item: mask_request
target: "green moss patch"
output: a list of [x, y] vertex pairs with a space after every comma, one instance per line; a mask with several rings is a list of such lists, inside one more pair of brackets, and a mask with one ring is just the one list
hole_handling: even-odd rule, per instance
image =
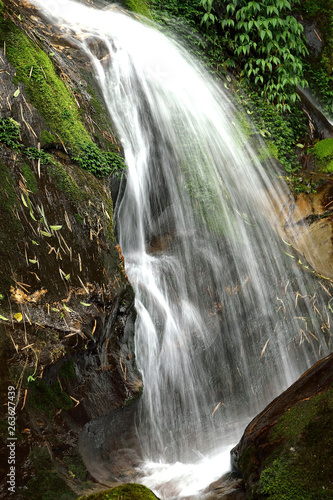
[[333, 155], [333, 139], [329, 138], [330, 139], [325, 139], [320, 141], [316, 143], [313, 149], [314, 154], [315, 158], [319, 160], [323, 160], [332, 159]]
[[[58, 75], [57, 70], [49, 56], [35, 44], [10, 20], [0, 19], [0, 43], [6, 43], [6, 56], [9, 62], [15, 67], [16, 73], [14, 83], [22, 82], [25, 86], [25, 90], [29, 98], [47, 123], [48, 129], [42, 131], [40, 139], [41, 145], [45, 148], [64, 147], [71, 157], [83, 168], [101, 177], [113, 174], [120, 176], [125, 166], [123, 159], [118, 153], [115, 145], [106, 141], [102, 133], [98, 132], [96, 140], [110, 151], [104, 151], [94, 144], [81, 119], [80, 113], [74, 98], [70, 90]], [[39, 151], [35, 148], [27, 148], [21, 143], [20, 132], [20, 124], [10, 118], [0, 119], [0, 142], [17, 151], [21, 151], [30, 159], [40, 160], [41, 164], [50, 163], [51, 158], [43, 149]], [[111, 128], [108, 120], [101, 120], [104, 111], [95, 96], [92, 97], [94, 104], [103, 127]], [[20, 94], [20, 88], [17, 88], [17, 98]]]
[[22, 168], [22, 172], [24, 177], [25, 178], [27, 187], [32, 193], [36, 193], [37, 189], [37, 180], [34, 174], [30, 168], [27, 164], [23, 164]]
[[74, 364], [73, 360], [68, 360], [63, 362], [59, 370], [59, 373], [62, 378], [67, 379], [74, 379], [75, 377], [75, 373]]
[[125, 6], [130, 10], [137, 13], [149, 18], [151, 18], [151, 16], [149, 8], [145, 0], [124, 0]]
[[123, 485], [107, 490], [94, 494], [80, 497], [78, 500], [135, 500], [156, 500], [157, 497], [152, 493], [149, 489], [142, 485], [132, 483]]
[[315, 158], [317, 167], [320, 171], [328, 173], [333, 172], [333, 139], [329, 138], [330, 139], [325, 139], [316, 143], [313, 149], [314, 158]]
[[[86, 219], [91, 221], [96, 219], [96, 206], [99, 206], [99, 218], [102, 222], [104, 227], [104, 235], [109, 243], [114, 241], [113, 228], [113, 208], [112, 199], [105, 190], [102, 182], [89, 172], [86, 172], [77, 166], [73, 165], [66, 167], [58, 162], [53, 162], [48, 168], [48, 173], [54, 180], [59, 190], [63, 192], [69, 200], [75, 203], [79, 212], [74, 215], [80, 223], [84, 223]], [[90, 206], [92, 202], [95, 207]]]
[[46, 130], [43, 130], [40, 138], [42, 148], [48, 148], [54, 146], [58, 141], [56, 137], [52, 134]]
[[65, 457], [64, 460], [66, 468], [73, 479], [78, 479], [81, 483], [86, 481], [87, 471], [84, 464], [82, 457], [77, 449], [73, 448]]
[[11, 233], [12, 231], [19, 236], [22, 231], [21, 229], [21, 225], [18, 220], [13, 213], [15, 208], [17, 207], [17, 196], [14, 187], [14, 181], [11, 175], [10, 169], [0, 161], [0, 207], [1, 211], [0, 218], [0, 226], [3, 231]]
[[40, 49], [21, 31], [16, 27], [12, 21], [1, 20], [0, 25], [0, 43], [6, 42], [6, 55], [9, 61], [16, 68], [16, 82], [21, 82], [25, 85], [29, 98], [44, 118], [50, 128], [58, 138], [59, 143], [63, 142], [70, 150], [79, 150], [79, 144], [91, 140], [81, 121], [76, 103], [68, 88], [57, 74], [54, 66], [47, 54]]
[[78, 185], [73, 175], [71, 175], [69, 170], [67, 170], [60, 162], [56, 162], [48, 167], [48, 172], [54, 180], [57, 186], [61, 191], [65, 193], [68, 198], [72, 201], [78, 203], [84, 201], [87, 195]]
[[266, 466], [261, 474], [258, 498], [269, 498], [273, 500], [326, 500], [333, 498], [333, 479], [332, 475], [333, 465], [333, 389], [325, 393], [301, 402], [294, 406], [280, 418], [271, 437], [272, 441], [281, 441], [285, 443], [279, 457], [271, 455], [266, 462]]

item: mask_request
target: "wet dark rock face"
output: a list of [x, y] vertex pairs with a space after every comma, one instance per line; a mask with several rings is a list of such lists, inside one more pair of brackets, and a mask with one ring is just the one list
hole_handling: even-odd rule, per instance
[[112, 486], [116, 481], [131, 482], [138, 476], [137, 466], [139, 467], [141, 458], [139, 445], [135, 429], [135, 420], [138, 401], [134, 401], [123, 409], [121, 409], [87, 423], [80, 434], [79, 445], [79, 450], [90, 473], [97, 482], [105, 485]]
[[[17, 81], [15, 67], [9, 63], [2, 46], [0, 54], [3, 65], [0, 74], [1, 95], [0, 100], [0, 255], [0, 381], [1, 401], [7, 403], [7, 387], [14, 387], [16, 395], [16, 482], [15, 499], [73, 498], [96, 489], [78, 451], [79, 434], [85, 425], [130, 405], [141, 394], [142, 384], [135, 367], [134, 344], [134, 295], [125, 272], [120, 248], [116, 243], [113, 233], [112, 177], [101, 180], [76, 166], [62, 141], [45, 142], [45, 137], [51, 136], [52, 128], [32, 103], [24, 85]], [[73, 62], [70, 48], [61, 46], [28, 6], [8, 1], [4, 12], [0, 1], [0, 20], [11, 20], [27, 31], [46, 53], [54, 53], [54, 68], [72, 92], [75, 87], [75, 96], [83, 126], [93, 141], [101, 148], [112, 149], [117, 144], [110, 123], [105, 117], [95, 95], [88, 92], [89, 85], [80, 71], [80, 65]], [[1, 471], [0, 498], [8, 498], [7, 405], [1, 405]]]

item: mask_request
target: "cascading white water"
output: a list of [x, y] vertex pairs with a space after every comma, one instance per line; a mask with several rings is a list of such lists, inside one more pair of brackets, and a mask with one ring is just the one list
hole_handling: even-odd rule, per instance
[[[117, 11], [93, 9], [68, 0], [30, 0], [54, 22], [61, 21], [62, 28], [76, 33], [75, 43], [90, 57], [111, 117], [123, 146], [128, 167], [126, 189], [117, 207], [116, 229], [126, 263], [126, 270], [136, 294], [137, 319], [135, 336], [137, 364], [142, 374], [144, 389], [138, 417], [138, 431], [146, 463], [146, 484], [155, 488], [168, 481], [163, 475], [168, 463], [183, 462], [175, 494], [178, 498], [194, 492], [181, 486], [189, 470], [187, 465], [205, 455], [203, 464], [223, 446], [236, 441], [249, 418], [292, 382], [328, 349], [320, 327], [320, 317], [313, 312], [314, 300], [320, 311], [319, 299], [312, 290], [315, 285], [297, 266], [294, 260], [283, 252], [286, 248], [267, 220], [274, 220], [275, 207], [282, 204], [282, 185], [276, 181], [273, 166], [263, 169], [238, 132], [235, 110], [221, 89], [178, 43], [165, 37], [155, 27]], [[220, 468], [207, 478], [207, 483], [223, 473], [222, 458]], [[109, 56], [100, 60], [94, 52], [94, 46]], [[152, 474], [153, 462], [160, 462]], [[202, 489], [203, 485], [197, 482], [195, 488]]]

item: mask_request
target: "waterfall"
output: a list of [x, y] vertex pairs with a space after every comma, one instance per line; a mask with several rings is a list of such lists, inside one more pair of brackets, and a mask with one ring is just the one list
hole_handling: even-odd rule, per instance
[[148, 469], [159, 462], [162, 468], [169, 464], [182, 463], [186, 474], [186, 466], [220, 451], [223, 446], [235, 443], [248, 420], [290, 384], [315, 361], [326, 354], [328, 349], [321, 327], [321, 315], [326, 314], [325, 305], [320, 302], [316, 280], [299, 266], [290, 248], [276, 233], [280, 222], [276, 208], [283, 205], [286, 191], [272, 165], [262, 166], [238, 129], [238, 113], [225, 93], [198, 62], [194, 61], [179, 43], [164, 36], [151, 22], [139, 20], [118, 9], [97, 10], [68, 0], [30, 0], [69, 36], [75, 34], [74, 41], [90, 58], [108, 110], [124, 150], [128, 167], [125, 190], [116, 207], [116, 230], [125, 260], [128, 277], [135, 291], [137, 316], [135, 331], [136, 360], [143, 379], [143, 392], [137, 418], [138, 434]]

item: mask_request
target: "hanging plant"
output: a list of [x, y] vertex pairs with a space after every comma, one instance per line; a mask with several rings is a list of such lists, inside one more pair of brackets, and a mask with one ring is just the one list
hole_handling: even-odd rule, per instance
[[275, 2], [268, 0], [257, 1], [235, 0], [224, 2], [205, 0], [200, 1], [206, 12], [202, 19], [202, 23], [212, 23], [212, 17], [219, 22], [223, 44], [231, 55], [225, 62], [226, 69], [237, 69], [246, 84], [267, 101], [276, 105], [277, 109], [284, 112], [291, 110], [291, 105], [299, 98], [295, 88], [299, 85], [306, 88], [307, 83], [303, 76], [303, 63], [302, 58], [308, 54], [303, 38], [303, 27], [290, 13], [293, 5], [287, 0], [279, 0]]

